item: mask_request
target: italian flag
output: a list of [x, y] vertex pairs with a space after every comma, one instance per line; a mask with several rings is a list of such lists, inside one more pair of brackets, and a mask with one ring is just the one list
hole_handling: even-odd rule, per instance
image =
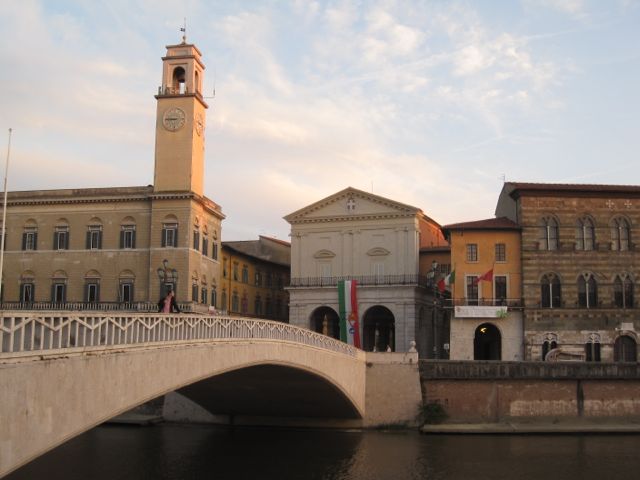
[[455, 281], [455, 270], [452, 270], [450, 274], [445, 277], [438, 282], [438, 288], [440, 292], [444, 292], [446, 287], [448, 287], [452, 285]]
[[361, 348], [360, 340], [356, 290], [357, 288], [357, 282], [354, 280], [338, 281], [339, 314], [340, 312], [340, 339], [344, 342], [357, 348]]

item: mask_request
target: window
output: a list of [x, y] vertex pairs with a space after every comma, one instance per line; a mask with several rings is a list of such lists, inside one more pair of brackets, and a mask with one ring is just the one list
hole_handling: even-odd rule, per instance
[[177, 247], [178, 229], [178, 223], [165, 223], [163, 225], [161, 243], [161, 247]]
[[272, 314], [272, 302], [270, 297], [267, 297], [265, 303], [265, 313], [267, 317], [270, 317]]
[[384, 275], [384, 263], [382, 262], [374, 262], [372, 266], [373, 272], [372, 272], [374, 276], [380, 277]]
[[225, 289], [222, 290], [221, 303], [221, 309], [223, 310], [227, 310], [227, 294]]
[[99, 303], [99, 284], [97, 280], [90, 279], [86, 281], [85, 286], [85, 296], [84, 300], [88, 303]]
[[120, 249], [135, 249], [136, 239], [136, 232], [135, 225], [122, 225], [120, 235]]
[[600, 337], [597, 333], [593, 333], [589, 335], [589, 339], [585, 344], [585, 360], [588, 362], [601, 362], [600, 343]]
[[611, 226], [612, 250], [617, 251], [628, 251], [630, 246], [630, 229], [629, 222], [624, 218], [619, 217], [613, 220]]
[[33, 251], [37, 250], [37, 227], [25, 227], [23, 232], [22, 245], [22, 251]]
[[201, 289], [201, 294], [200, 303], [207, 305], [208, 303], [208, 293], [205, 285]]
[[218, 245], [216, 241], [214, 240], [212, 244], [212, 258], [215, 260], [219, 259], [218, 258]]
[[507, 276], [494, 276], [494, 298], [497, 305], [505, 305], [508, 297], [507, 294]]
[[239, 264], [236, 262], [234, 262], [233, 267], [233, 279], [234, 281], [238, 281], [239, 277], [238, 268], [239, 270]]
[[67, 250], [69, 247], [69, 230], [68, 226], [57, 226], [55, 228], [53, 242], [53, 250]]
[[469, 262], [477, 262], [478, 260], [478, 249], [477, 244], [467, 244], [466, 247], [466, 261]]
[[[266, 286], [270, 288], [272, 287], [273, 283], [273, 277], [271, 272], [267, 272], [266, 277]], [[329, 270], [328, 275], [324, 275], [325, 272], [323, 272], [323, 276], [331, 276], [330, 269], [331, 264], [327, 264], [327, 265], [329, 268]]]
[[255, 314], [259, 316], [260, 315], [262, 314], [262, 301], [260, 295], [256, 295], [254, 303], [254, 310]]
[[544, 308], [557, 308], [561, 306], [561, 286], [560, 281], [557, 275], [550, 273], [543, 276], [541, 280], [541, 306]]
[[595, 229], [593, 221], [588, 217], [584, 217], [578, 221], [576, 232], [576, 249], [579, 250], [589, 251], [594, 249], [595, 245]]
[[231, 308], [232, 311], [237, 312], [239, 311], [239, 297], [237, 291], [234, 291], [232, 295]]
[[551, 217], [543, 217], [541, 231], [539, 246], [541, 250], [557, 250], [558, 248], [559, 230], [558, 223], [555, 218]]
[[91, 250], [102, 249], [102, 225], [90, 225], [88, 228], [86, 238], [86, 248]]
[[247, 265], [243, 265], [242, 270], [242, 282], [244, 283], [248, 283], [249, 273], [248, 267]]
[[52, 290], [51, 301], [54, 303], [64, 303], [66, 300], [66, 284], [59, 281], [55, 281], [52, 285]]
[[216, 286], [213, 286], [211, 290], [211, 305], [214, 307], [218, 306], [217, 305], [217, 291]]
[[248, 299], [246, 293], [244, 293], [242, 298], [241, 301], [241, 311], [243, 314], [247, 314], [248, 312]]
[[30, 281], [21, 283], [20, 288], [20, 303], [30, 303], [34, 302], [35, 296], [35, 287], [34, 282]]
[[547, 334], [547, 335], [542, 344], [542, 361], [546, 360], [547, 354], [552, 350], [556, 349], [558, 344], [557, 341], [557, 334]]
[[206, 234], [203, 236], [202, 243], [202, 254], [205, 256], [209, 255], [208, 254], [208, 246], [209, 240], [207, 235]]
[[195, 281], [193, 284], [192, 282], [192, 289], [191, 300], [194, 302], [198, 302], [198, 285]]
[[466, 276], [466, 299], [467, 305], [478, 305], [478, 285], [477, 276]]
[[262, 286], [262, 272], [258, 270], [256, 270], [255, 275], [255, 285], [259, 287]]
[[197, 251], [199, 251], [200, 247], [200, 232], [198, 228], [195, 228], [193, 232], [193, 249]]
[[506, 245], [503, 243], [498, 243], [496, 244], [495, 245], [495, 261], [498, 262], [506, 262]]
[[133, 288], [134, 286], [132, 281], [121, 281], [119, 291], [119, 296], [120, 302], [125, 303], [131, 303], [134, 301]]
[[[332, 275], [331, 262], [321, 262], [318, 264], [320, 276], [324, 278], [330, 278]], [[270, 273], [266, 273], [266, 286], [271, 288], [271, 283], [272, 281]]]
[[227, 268], [227, 257], [223, 258], [223, 278], [227, 278], [228, 273]]
[[592, 308], [597, 307], [598, 303], [597, 294], [597, 284], [593, 274], [587, 273], [579, 276], [578, 281], [578, 306], [585, 308]]
[[613, 283], [614, 297], [614, 303], [617, 308], [633, 308], [634, 304], [634, 285], [629, 276], [627, 275], [617, 275]]

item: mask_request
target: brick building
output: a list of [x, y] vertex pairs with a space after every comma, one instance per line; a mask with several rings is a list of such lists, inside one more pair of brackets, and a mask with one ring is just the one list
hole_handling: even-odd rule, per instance
[[637, 346], [640, 329], [640, 310], [637, 299], [637, 284], [640, 277], [640, 186], [515, 183], [504, 183], [496, 208], [496, 216], [509, 218], [521, 227], [522, 295], [524, 306], [525, 360], [566, 359], [594, 361], [637, 361]]

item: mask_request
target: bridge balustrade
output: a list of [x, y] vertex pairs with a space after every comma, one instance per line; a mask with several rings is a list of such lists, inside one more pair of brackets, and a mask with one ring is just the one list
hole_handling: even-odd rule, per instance
[[357, 356], [357, 349], [345, 343], [313, 331], [279, 322], [235, 317], [196, 315], [78, 313], [74, 312], [5, 312], [0, 319], [0, 358], [45, 352], [93, 349], [108, 347], [132, 347], [149, 344], [202, 342], [209, 340], [259, 339], [289, 341], [353, 356]]

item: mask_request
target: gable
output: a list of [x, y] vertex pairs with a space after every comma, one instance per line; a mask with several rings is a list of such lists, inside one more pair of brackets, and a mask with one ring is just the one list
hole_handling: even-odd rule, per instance
[[420, 213], [420, 209], [350, 187], [303, 208], [284, 217], [290, 224], [320, 221], [337, 221], [376, 218], [412, 217]]

